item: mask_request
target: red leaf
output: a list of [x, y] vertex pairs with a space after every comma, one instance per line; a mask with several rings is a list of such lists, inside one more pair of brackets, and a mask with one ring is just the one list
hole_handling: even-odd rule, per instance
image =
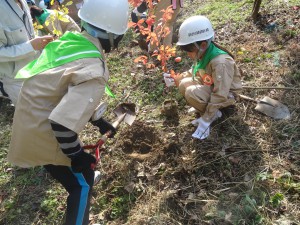
[[129, 3], [135, 7], [136, 7], [142, 3], [144, 1], [142, 0], [128, 0]]
[[142, 62], [144, 65], [148, 62], [148, 57], [146, 56], [141, 56], [137, 58], [133, 61], [136, 63]]
[[137, 24], [133, 22], [128, 22], [128, 26], [127, 24], [128, 28], [135, 27], [137, 26]]

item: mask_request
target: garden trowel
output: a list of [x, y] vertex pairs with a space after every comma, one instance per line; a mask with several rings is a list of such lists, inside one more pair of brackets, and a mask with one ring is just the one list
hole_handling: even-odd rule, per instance
[[[136, 107], [134, 103], [121, 103], [112, 111], [117, 115], [117, 120], [112, 123], [113, 128], [117, 128], [122, 121], [123, 121], [131, 126], [136, 117], [135, 111], [135, 107]], [[92, 164], [91, 165], [91, 169], [95, 169], [96, 165], [99, 161], [100, 159], [100, 155], [101, 151], [103, 151], [102, 147], [103, 145], [111, 135], [113, 131], [109, 131], [104, 134], [101, 137], [96, 144], [92, 145], [84, 145], [83, 148], [86, 149], [92, 149], [94, 152], [96, 160], [96, 163]], [[100, 115], [101, 116], [106, 109], [106, 105], [100, 104], [97, 109], [96, 111], [96, 115], [99, 116]]]
[[244, 95], [238, 95], [240, 98], [254, 102], [258, 103], [254, 109], [266, 115], [275, 119], [290, 119], [290, 114], [289, 110], [287, 106], [278, 101], [273, 99], [266, 96], [263, 99], [259, 100], [254, 99]]
[[136, 107], [134, 103], [122, 103], [118, 105], [113, 111], [116, 115], [116, 116], [122, 120], [126, 123], [130, 125], [133, 123], [136, 117], [135, 110]]

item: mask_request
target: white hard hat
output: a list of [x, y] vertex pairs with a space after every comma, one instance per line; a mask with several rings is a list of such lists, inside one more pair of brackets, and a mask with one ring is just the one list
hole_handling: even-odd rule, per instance
[[39, 4], [39, 8], [46, 9], [47, 7], [45, 4], [44, 0], [41, 0]]
[[114, 34], [121, 35], [125, 33], [127, 29], [129, 11], [129, 7], [128, 0], [84, 0], [83, 4], [78, 13], [79, 18], [88, 23], [98, 28], [102, 29], [106, 31]]
[[213, 37], [214, 35], [214, 31], [212, 27], [212, 25], [208, 18], [204, 16], [192, 16], [184, 21], [180, 27], [179, 30], [179, 39], [177, 43], [175, 44], [180, 45], [186, 45], [200, 41], [207, 40]]

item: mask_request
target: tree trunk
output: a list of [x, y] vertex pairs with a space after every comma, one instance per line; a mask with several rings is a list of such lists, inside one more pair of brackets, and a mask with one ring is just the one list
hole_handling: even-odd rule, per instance
[[252, 13], [252, 17], [255, 23], [256, 21], [257, 23], [258, 15], [258, 14], [262, 0], [255, 0], [253, 7]]

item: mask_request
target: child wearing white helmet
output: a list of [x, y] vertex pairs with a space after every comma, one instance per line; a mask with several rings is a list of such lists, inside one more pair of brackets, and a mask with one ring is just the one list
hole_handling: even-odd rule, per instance
[[16, 78], [26, 79], [22, 88], [17, 106], [15, 111], [8, 157], [9, 162], [20, 167], [27, 167], [42, 166], [65, 188], [69, 195], [67, 199], [66, 220], [64, 224], [73, 225], [89, 225], [89, 214], [91, 193], [94, 182], [94, 168], [96, 161], [94, 156], [84, 151], [78, 136], [88, 122], [99, 128], [101, 135], [111, 131], [111, 138], [116, 132], [115, 128], [108, 122], [101, 118], [93, 116], [102, 98], [109, 75], [106, 61], [103, 52], [109, 52], [112, 48], [116, 48], [123, 35], [127, 29], [129, 5], [127, 0], [86, 0], [79, 12], [83, 25], [81, 33], [67, 32], [60, 38], [47, 45], [38, 59], [31, 62], [20, 70]]
[[213, 42], [214, 32], [212, 25], [208, 18], [201, 16], [192, 16], [183, 22], [179, 29], [179, 40], [176, 44], [184, 51], [186, 51], [189, 57], [194, 60], [194, 64], [191, 70], [183, 73], [178, 76], [172, 77], [168, 74], [164, 74], [164, 78], [168, 86], [174, 85], [178, 86], [179, 90], [186, 100], [188, 104], [197, 110], [202, 116], [192, 122], [197, 128], [192, 137], [199, 139], [204, 139], [208, 137], [210, 132], [210, 126], [213, 121], [222, 116], [220, 109], [234, 104], [234, 99], [229, 91], [242, 89], [240, 72], [233, 58], [233, 55], [223, 48]]

